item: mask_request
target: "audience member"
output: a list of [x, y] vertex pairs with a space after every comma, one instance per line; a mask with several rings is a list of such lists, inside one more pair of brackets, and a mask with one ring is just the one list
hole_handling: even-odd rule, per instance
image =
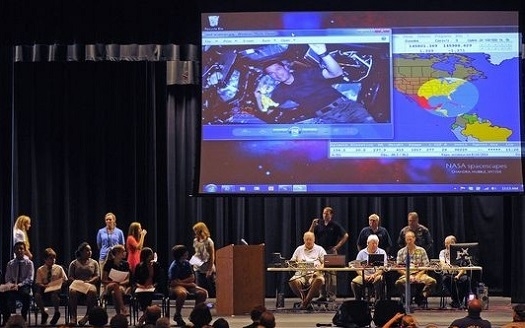
[[427, 298], [430, 294], [432, 287], [436, 284], [436, 280], [428, 275], [427, 275], [425, 270], [418, 270], [417, 267], [429, 265], [429, 260], [425, 249], [415, 244], [416, 237], [413, 231], [409, 230], [404, 233], [406, 246], [400, 249], [397, 254], [397, 259], [396, 261], [398, 265], [406, 266], [408, 257], [410, 260], [410, 267], [416, 267], [410, 270], [410, 275], [407, 279], [407, 273], [405, 269], [397, 270], [401, 275], [395, 283], [396, 286], [404, 297], [405, 291], [405, 284], [420, 283], [424, 284], [421, 294], [415, 295], [415, 300], [418, 305], [422, 306], [427, 304]]
[[469, 291], [469, 286], [470, 282], [465, 270], [455, 271], [447, 271], [446, 268], [451, 267], [450, 252], [450, 245], [456, 243], [456, 238], [452, 235], [448, 235], [444, 241], [445, 249], [441, 250], [439, 254], [439, 259], [442, 266], [444, 268], [443, 273], [442, 282], [449, 292], [452, 300], [450, 306], [454, 308], [458, 308], [466, 304]]
[[[108, 295], [113, 297], [114, 304], [117, 314], [121, 313], [128, 316], [128, 311], [125, 306], [124, 301], [124, 295], [129, 293], [130, 270], [129, 265], [125, 260], [126, 256], [126, 251], [124, 245], [115, 245], [111, 250], [102, 272], [102, 282], [104, 285]], [[123, 275], [116, 280], [112, 278], [116, 276], [110, 274], [113, 270]]]
[[[290, 260], [293, 261], [300, 262], [305, 265], [304, 269], [299, 269], [289, 280], [289, 285], [294, 294], [302, 300], [300, 307], [307, 310], [314, 296], [318, 295], [321, 287], [325, 281], [322, 272], [314, 270], [322, 267], [323, 265], [324, 256], [326, 252], [323, 247], [315, 244], [315, 236], [313, 232], [308, 231], [303, 235], [304, 244], [296, 248]], [[307, 263], [313, 264], [312, 268], [306, 268]]]
[[212, 316], [210, 310], [206, 304], [206, 303], [202, 302], [195, 305], [194, 309], [191, 312], [189, 317], [190, 323], [191, 321], [194, 326], [194, 328], [201, 328], [205, 327], [209, 325], [212, 319]]
[[99, 251], [99, 265], [102, 269], [110, 251], [112, 247], [118, 244], [123, 245], [125, 244], [125, 240], [123, 231], [117, 227], [116, 216], [110, 212], [106, 214], [104, 219], [106, 226], [98, 230], [97, 237], [97, 244]]
[[145, 247], [141, 250], [140, 257], [140, 262], [136, 268], [134, 277], [135, 283], [135, 295], [139, 304], [140, 310], [144, 312], [138, 321], [140, 325], [145, 319], [145, 309], [152, 304], [153, 297], [155, 292], [165, 293], [165, 279], [162, 278], [163, 276], [160, 265], [156, 260], [153, 250], [149, 247]]
[[417, 323], [415, 319], [412, 315], [408, 314], [400, 313], [396, 313], [389, 321], [382, 326], [382, 328], [400, 327], [407, 328], [418, 328]]
[[482, 305], [481, 301], [477, 299], [472, 299], [468, 304], [467, 311], [468, 309], [468, 315], [462, 318], [454, 320], [449, 327], [452, 328], [467, 328], [471, 327], [486, 328], [491, 328], [491, 323], [487, 320], [481, 318], [480, 314], [482, 310]]
[[157, 305], [151, 305], [147, 307], [145, 314], [145, 319], [144, 323], [147, 324], [155, 325], [157, 321], [161, 316], [162, 312], [161, 308]]
[[132, 222], [129, 227], [128, 234], [126, 242], [126, 249], [128, 254], [127, 259], [130, 269], [131, 273], [134, 273], [136, 267], [140, 261], [140, 253], [143, 247], [144, 243], [145, 236], [147, 233], [146, 229], [142, 229], [140, 222]]
[[244, 328], [255, 328], [258, 326], [261, 315], [261, 314], [267, 310], [265, 306], [261, 305], [257, 305], [252, 309], [250, 313], [250, 317], [252, 321], [252, 323], [248, 325], [243, 327]]
[[29, 240], [28, 231], [31, 226], [31, 218], [25, 215], [21, 215], [16, 219], [13, 229], [13, 245], [19, 242], [24, 242], [26, 249], [24, 254], [28, 259], [32, 260], [33, 256], [30, 250], [30, 244]]
[[27, 328], [28, 326], [27, 322], [23, 317], [22, 315], [14, 314], [7, 321], [5, 327], [8, 328]]
[[351, 287], [356, 300], [362, 300], [363, 296], [364, 286], [362, 285], [370, 284], [373, 286], [376, 300], [382, 299], [384, 296], [382, 291], [383, 283], [383, 271], [382, 266], [385, 266], [387, 262], [387, 256], [385, 250], [379, 247], [379, 239], [377, 235], [372, 234], [367, 237], [367, 247], [361, 250], [356, 256], [356, 260], [361, 261], [368, 261], [368, 254], [382, 254], [383, 256], [381, 267], [375, 266], [364, 269], [363, 272], [358, 274], [351, 282]]
[[33, 263], [26, 255], [26, 243], [22, 241], [19, 241], [14, 244], [13, 249], [15, 256], [15, 258], [9, 261], [6, 268], [5, 277], [5, 283], [9, 285], [10, 289], [4, 292], [7, 304], [5, 308], [1, 309], [3, 313], [4, 322], [7, 322], [11, 314], [16, 312], [16, 300], [20, 301], [22, 304], [21, 314], [23, 319], [27, 321], [27, 315], [29, 310], [31, 298], [31, 290], [33, 285], [34, 269]]
[[190, 293], [195, 295], [195, 304], [204, 303], [208, 295], [206, 290], [198, 286], [195, 281], [195, 274], [188, 260], [189, 253], [187, 249], [184, 245], [177, 245], [172, 248], [173, 263], [171, 263], [168, 272], [170, 295], [176, 299], [174, 319], [178, 326], [186, 326], [181, 314], [182, 308], [187, 297]]
[[213, 328], [228, 328], [230, 327], [228, 321], [226, 319], [222, 318], [219, 318], [215, 320], [212, 325]]
[[419, 217], [417, 212], [410, 212], [407, 219], [408, 221], [408, 225], [401, 229], [398, 239], [398, 244], [400, 248], [406, 246], [405, 237], [406, 232], [411, 231], [415, 233], [416, 239], [415, 244], [425, 249], [428, 254], [432, 255], [432, 250], [433, 240], [428, 228], [423, 225], [419, 224]]
[[361, 230], [358, 236], [357, 241], [357, 247], [358, 251], [359, 251], [367, 247], [368, 236], [372, 234], [376, 235], [379, 239], [379, 245], [385, 250], [387, 254], [390, 254], [391, 249], [393, 245], [390, 235], [386, 228], [380, 226], [380, 217], [376, 214], [371, 214], [368, 219], [369, 225]]
[[194, 267], [197, 285], [207, 290], [210, 297], [215, 297], [215, 247], [208, 228], [204, 222], [197, 222], [193, 227], [193, 229], [195, 236], [193, 241], [194, 255], [202, 264]]
[[168, 317], [162, 317], [158, 319], [157, 319], [155, 327], [158, 328], [169, 328], [171, 325], [170, 318]]
[[88, 315], [89, 319], [89, 324], [95, 327], [95, 328], [99, 328], [105, 326], [108, 322], [108, 316], [107, 312], [104, 308], [99, 306], [95, 306], [90, 310]]
[[513, 307], [513, 321], [503, 326], [502, 328], [521, 328], [525, 327], [525, 304], [518, 304]]
[[[97, 304], [97, 286], [100, 280], [100, 268], [98, 262], [91, 258], [92, 254], [91, 246], [86, 241], [80, 244], [75, 252], [76, 259], [70, 263], [68, 271], [68, 277], [70, 282], [71, 282], [69, 290], [69, 298], [70, 324], [77, 325], [77, 312], [78, 302], [81, 298], [85, 298], [86, 306], [86, 314], [78, 323], [83, 326], [87, 323], [91, 309]], [[74, 288], [75, 281], [88, 287], [81, 291], [78, 289]]]
[[109, 324], [111, 328], [128, 328], [129, 324], [129, 323], [127, 318], [128, 317], [122, 314], [115, 314], [110, 320]]
[[[61, 315], [59, 308], [60, 304], [60, 294], [62, 290], [62, 285], [67, 281], [67, 277], [62, 266], [55, 264], [56, 258], [56, 252], [51, 248], [46, 248], [44, 252], [44, 264], [37, 269], [34, 288], [34, 298], [38, 308], [41, 313], [41, 325], [45, 325], [49, 316], [44, 305], [44, 300], [50, 300], [54, 308], [54, 314], [49, 324], [55, 326]], [[52, 288], [56, 287], [53, 291], [46, 292], [47, 288]]]
[[277, 327], [276, 326], [275, 317], [273, 313], [269, 311], [266, 311], [261, 314], [259, 325], [258, 327], [271, 328]]
[[[337, 221], [333, 220], [334, 210], [330, 207], [324, 207], [322, 214], [323, 218], [321, 222], [319, 218], [313, 219], [309, 231], [314, 233], [316, 242], [316, 244], [324, 248], [325, 252], [328, 254], [337, 254], [340, 248], [345, 244], [349, 237], [348, 233], [346, 231]], [[324, 274], [326, 283], [321, 287], [319, 301], [335, 300], [336, 296], [337, 285], [336, 272], [326, 270]]]

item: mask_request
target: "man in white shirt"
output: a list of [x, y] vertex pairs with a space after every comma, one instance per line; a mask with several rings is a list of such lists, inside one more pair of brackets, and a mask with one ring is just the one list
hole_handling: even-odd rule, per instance
[[289, 281], [289, 285], [293, 292], [302, 300], [301, 305], [301, 309], [307, 309], [309, 306], [313, 298], [319, 294], [320, 289], [323, 285], [325, 281], [322, 272], [314, 270], [324, 267], [323, 266], [324, 255], [327, 254], [323, 247], [315, 244], [315, 237], [314, 233], [309, 231], [304, 234], [303, 238], [304, 244], [296, 248], [290, 260], [291, 261], [296, 261], [299, 269]]

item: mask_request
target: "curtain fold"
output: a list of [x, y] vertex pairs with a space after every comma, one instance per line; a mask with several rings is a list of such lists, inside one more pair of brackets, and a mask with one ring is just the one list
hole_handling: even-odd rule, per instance
[[[47, 247], [57, 248], [60, 262], [69, 262], [77, 245], [84, 240], [92, 243], [97, 257], [95, 242], [96, 230], [104, 225], [103, 216], [108, 210], [116, 213], [119, 227], [125, 230], [132, 221], [140, 221], [148, 231], [145, 243], [157, 251], [163, 264], [167, 266], [171, 259], [170, 248], [176, 244], [191, 245], [193, 224], [201, 219], [208, 224], [217, 248], [239, 243], [242, 237], [252, 244], [265, 243], [266, 255], [277, 251], [289, 258], [313, 219], [320, 216], [323, 206], [333, 206], [336, 218], [349, 232], [350, 238], [342, 251], [350, 261], [357, 255], [356, 238], [371, 213], [377, 213], [395, 241], [401, 228], [406, 224], [408, 211], [418, 211], [422, 223], [430, 228], [434, 241], [431, 257], [437, 257], [445, 236], [453, 234], [461, 241], [478, 241], [481, 246], [481, 263], [484, 267], [483, 279], [492, 294], [511, 295], [514, 302], [523, 301], [523, 269], [521, 264], [523, 255], [523, 196], [468, 196], [278, 197], [202, 197], [192, 194], [195, 175], [199, 162], [200, 114], [200, 86], [196, 84], [167, 85], [166, 62], [128, 61], [91, 61], [59, 62], [16, 62], [13, 69], [14, 129], [12, 193], [13, 213], [29, 215], [34, 220], [30, 235], [35, 261], [41, 263], [41, 251]], [[273, 274], [266, 274], [266, 296], [273, 296], [275, 289]], [[350, 286], [339, 282], [339, 295], [350, 296]], [[2, 149], [3, 157], [11, 156]], [[4, 252], [4, 261], [11, 252]]]

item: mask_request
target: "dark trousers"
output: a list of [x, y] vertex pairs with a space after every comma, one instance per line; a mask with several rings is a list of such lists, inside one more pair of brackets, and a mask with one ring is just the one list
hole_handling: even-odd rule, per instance
[[4, 302], [7, 302], [7, 306], [2, 306], [3, 315], [4, 317], [4, 321], [7, 321], [11, 314], [16, 312], [16, 301], [19, 300], [22, 304], [21, 314], [23, 318], [27, 321], [27, 315], [29, 310], [31, 298], [31, 293], [30, 295], [31, 288], [28, 286], [21, 286], [18, 290], [14, 291], [8, 291], [4, 293], [6, 295], [3, 295], [5, 298]]
[[466, 299], [470, 291], [470, 278], [466, 275], [462, 275], [459, 280], [454, 279], [454, 275], [443, 275], [443, 286], [447, 289], [450, 294], [452, 301], [457, 303], [461, 305], [466, 305]]
[[202, 273], [197, 271], [196, 274], [196, 279], [197, 285], [207, 290], [208, 294], [208, 297], [213, 298], [217, 297], [216, 296], [215, 279], [216, 275], [212, 274], [210, 277], [206, 277], [206, 273]]

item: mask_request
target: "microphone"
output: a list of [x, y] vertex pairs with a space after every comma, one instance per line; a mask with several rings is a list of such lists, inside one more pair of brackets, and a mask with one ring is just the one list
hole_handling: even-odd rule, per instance
[[244, 238], [240, 238], [242, 239], [240, 240], [243, 245], [249, 245], [245, 239]]

